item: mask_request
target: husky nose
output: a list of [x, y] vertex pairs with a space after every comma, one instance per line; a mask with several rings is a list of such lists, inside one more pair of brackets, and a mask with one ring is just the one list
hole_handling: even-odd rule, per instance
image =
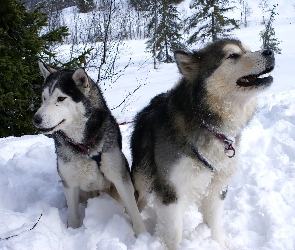
[[42, 122], [42, 118], [39, 114], [35, 114], [33, 118], [33, 123], [36, 125], [40, 125]]
[[273, 55], [273, 51], [270, 49], [267, 49], [263, 50], [262, 54], [265, 56], [272, 56]]

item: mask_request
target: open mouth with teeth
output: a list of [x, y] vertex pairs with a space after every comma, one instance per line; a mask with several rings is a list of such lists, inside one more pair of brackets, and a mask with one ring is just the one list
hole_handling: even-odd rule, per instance
[[269, 73], [274, 69], [274, 66], [272, 66], [270, 67], [258, 74], [254, 74], [242, 77], [238, 79], [237, 84], [238, 85], [242, 87], [259, 86], [272, 84], [273, 78]]
[[48, 133], [52, 131], [57, 127], [62, 124], [65, 120], [64, 118], [62, 121], [55, 126], [50, 128], [39, 128], [39, 130], [43, 133]]

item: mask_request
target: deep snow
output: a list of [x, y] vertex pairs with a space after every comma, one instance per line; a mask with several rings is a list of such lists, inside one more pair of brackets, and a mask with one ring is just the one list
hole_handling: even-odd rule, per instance
[[[295, 60], [294, 36], [295, 22], [294, 8], [289, 3], [289, 7], [281, 8], [282, 13], [277, 18], [275, 24], [276, 35], [281, 41], [282, 54], [276, 56], [276, 67], [273, 74], [274, 80], [273, 86], [259, 97], [259, 111], [244, 131], [242, 142], [242, 152], [240, 160], [240, 169], [230, 184], [223, 219], [224, 230], [230, 241], [233, 249], [295, 249], [295, 83], [293, 79]], [[27, 250], [67, 249], [72, 250], [90, 249], [109, 250], [122, 249], [159, 250], [164, 248], [157, 238], [148, 233], [143, 233], [135, 239], [129, 216], [124, 213], [124, 209], [115, 201], [106, 194], [89, 200], [87, 206], [80, 204], [80, 213], [85, 216], [82, 226], [78, 229], [66, 228], [67, 207], [59, 176], [56, 171], [56, 158], [52, 139], [42, 135], [33, 136], [29, 135], [21, 137], [9, 137], [0, 139], [0, 215], [0, 249]], [[119, 60], [123, 66], [132, 57], [132, 63], [126, 70], [124, 74], [113, 86], [105, 91], [105, 96], [110, 107], [118, 105], [126, 95], [140, 84], [143, 84], [128, 102], [126, 107], [113, 110], [118, 122], [131, 121], [134, 115], [155, 95], [172, 87], [179, 77], [175, 64], [162, 64], [158, 70], [154, 70], [149, 55], [144, 52], [145, 48], [144, 41], [129, 41], [130, 53]], [[194, 205], [187, 209], [184, 218], [183, 240], [179, 249], [219, 249], [218, 244], [212, 240], [210, 230], [202, 221], [202, 217]], [[235, 35], [253, 50], [260, 49], [259, 33], [263, 28], [256, 17], [252, 19], [250, 26], [236, 31]], [[121, 126], [124, 152], [130, 162], [129, 141], [132, 125]], [[32, 228], [42, 214], [40, 221]], [[17, 235], [7, 240], [4, 238]], [[94, 77], [94, 72], [88, 72]]]

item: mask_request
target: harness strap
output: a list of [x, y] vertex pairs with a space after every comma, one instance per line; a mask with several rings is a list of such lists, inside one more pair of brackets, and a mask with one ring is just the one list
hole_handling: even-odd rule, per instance
[[[95, 142], [98, 136], [97, 135], [91, 139], [88, 145], [85, 145], [80, 143], [76, 143], [70, 138], [66, 136], [63, 132], [59, 131], [57, 131], [56, 134], [58, 134], [63, 137], [66, 141], [74, 146], [78, 147], [80, 149], [86, 154], [90, 157], [90, 146], [92, 146]], [[97, 163], [98, 169], [100, 169], [101, 157], [101, 153], [103, 152], [99, 152], [95, 155], [91, 156], [92, 159]], [[103, 176], [105, 175], [101, 172]]]
[[196, 148], [192, 145], [191, 144], [191, 148], [194, 154], [199, 160], [200, 161], [206, 166], [213, 172], [214, 170], [213, 166], [209, 163], [208, 162], [207, 160], [202, 157]]

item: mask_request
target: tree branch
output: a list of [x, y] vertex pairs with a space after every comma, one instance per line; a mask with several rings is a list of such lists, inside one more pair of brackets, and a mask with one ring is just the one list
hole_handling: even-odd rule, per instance
[[[33, 226], [33, 227], [28, 230], [29, 231], [33, 230], [37, 225], [39, 222], [42, 216], [42, 213], [37, 221]], [[5, 238], [0, 238], [0, 240], [7, 240], [13, 237], [19, 236], [19, 234], [15, 234], [17, 235], [13, 235]], [[23, 233], [22, 231], [20, 234]]]

